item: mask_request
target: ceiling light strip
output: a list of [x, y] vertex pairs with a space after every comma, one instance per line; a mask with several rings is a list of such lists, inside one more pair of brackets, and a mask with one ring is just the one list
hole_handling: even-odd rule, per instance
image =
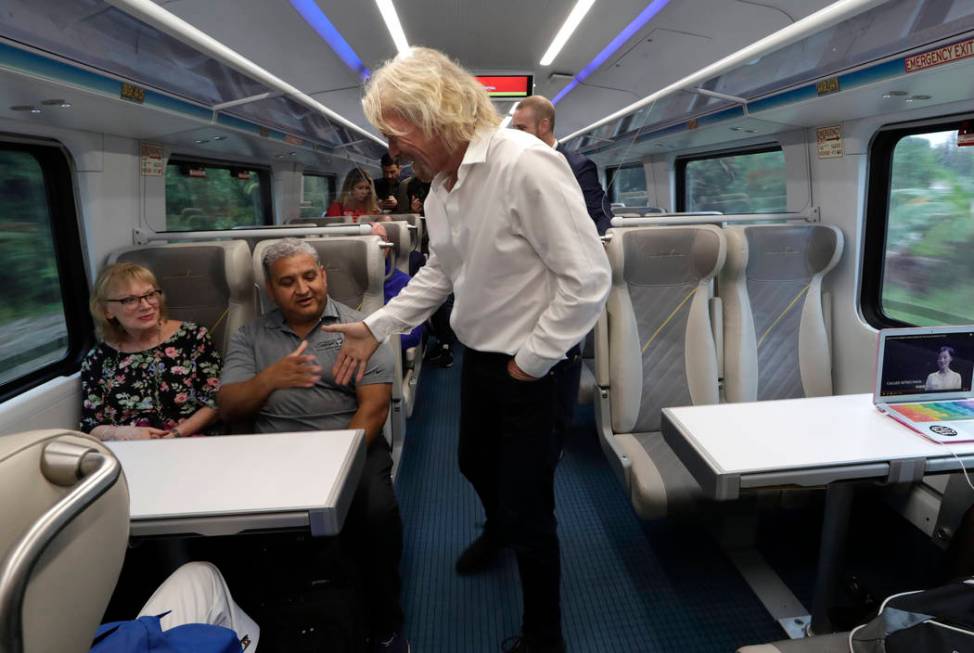
[[397, 49], [398, 53], [402, 54], [409, 49], [409, 45], [403, 30], [399, 17], [393, 4], [392, 0], [376, 0], [376, 3], [388, 30]]
[[562, 26], [557, 33], [540, 61], [540, 66], [546, 66], [550, 65], [560, 52], [579, 25], [596, 0], [578, 0]]
[[670, 0], [653, 0], [600, 52], [552, 99], [552, 103], [556, 104], [599, 68], [633, 36], [657, 15], [665, 6], [669, 4]]

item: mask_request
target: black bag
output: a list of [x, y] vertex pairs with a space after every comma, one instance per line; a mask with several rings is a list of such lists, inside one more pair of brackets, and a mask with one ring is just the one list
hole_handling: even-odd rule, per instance
[[260, 651], [295, 653], [361, 653], [365, 648], [366, 641], [364, 624], [356, 608], [356, 598], [350, 588], [336, 587], [320, 587], [265, 607], [262, 611]]
[[851, 632], [849, 637], [851, 653], [960, 653], [974, 651], [974, 578], [954, 582], [934, 589], [896, 594], [886, 599], [875, 618]]

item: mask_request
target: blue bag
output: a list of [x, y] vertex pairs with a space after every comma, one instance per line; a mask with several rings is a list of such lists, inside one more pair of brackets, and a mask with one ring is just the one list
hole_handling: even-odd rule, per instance
[[225, 627], [206, 624], [188, 624], [175, 627], [165, 631], [161, 631], [160, 620], [168, 612], [157, 616], [146, 616], [133, 620], [107, 623], [100, 626], [96, 634], [90, 653], [239, 653], [243, 650], [235, 632]]

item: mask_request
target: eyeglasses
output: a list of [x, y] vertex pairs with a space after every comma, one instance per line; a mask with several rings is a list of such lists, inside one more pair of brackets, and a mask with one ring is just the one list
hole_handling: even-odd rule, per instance
[[105, 301], [120, 303], [125, 309], [131, 309], [139, 306], [142, 300], [151, 305], [158, 305], [163, 292], [159, 289], [155, 289], [139, 296], [128, 296], [116, 299], [108, 299]]

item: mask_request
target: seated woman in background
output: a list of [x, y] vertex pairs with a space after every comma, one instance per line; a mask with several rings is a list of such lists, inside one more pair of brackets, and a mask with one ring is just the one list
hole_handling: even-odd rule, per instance
[[82, 365], [82, 410], [81, 429], [103, 440], [130, 440], [188, 436], [206, 432], [217, 420], [216, 398], [221, 370], [221, 360], [205, 328], [192, 323], [167, 319], [164, 297], [152, 272], [134, 263], [119, 263], [103, 268], [95, 283], [89, 306], [100, 341], [87, 355]]
[[929, 374], [925, 383], [925, 391], [937, 391], [958, 390], [962, 390], [962, 379], [959, 373], [950, 369], [950, 365], [954, 355], [954, 349], [948, 346], [944, 346], [940, 348], [937, 359], [938, 371]]
[[366, 172], [358, 168], [354, 168], [346, 175], [338, 201], [333, 202], [326, 211], [326, 216], [344, 216], [351, 217], [353, 224], [357, 222], [358, 217], [365, 215], [374, 215], [380, 213], [373, 181]]

